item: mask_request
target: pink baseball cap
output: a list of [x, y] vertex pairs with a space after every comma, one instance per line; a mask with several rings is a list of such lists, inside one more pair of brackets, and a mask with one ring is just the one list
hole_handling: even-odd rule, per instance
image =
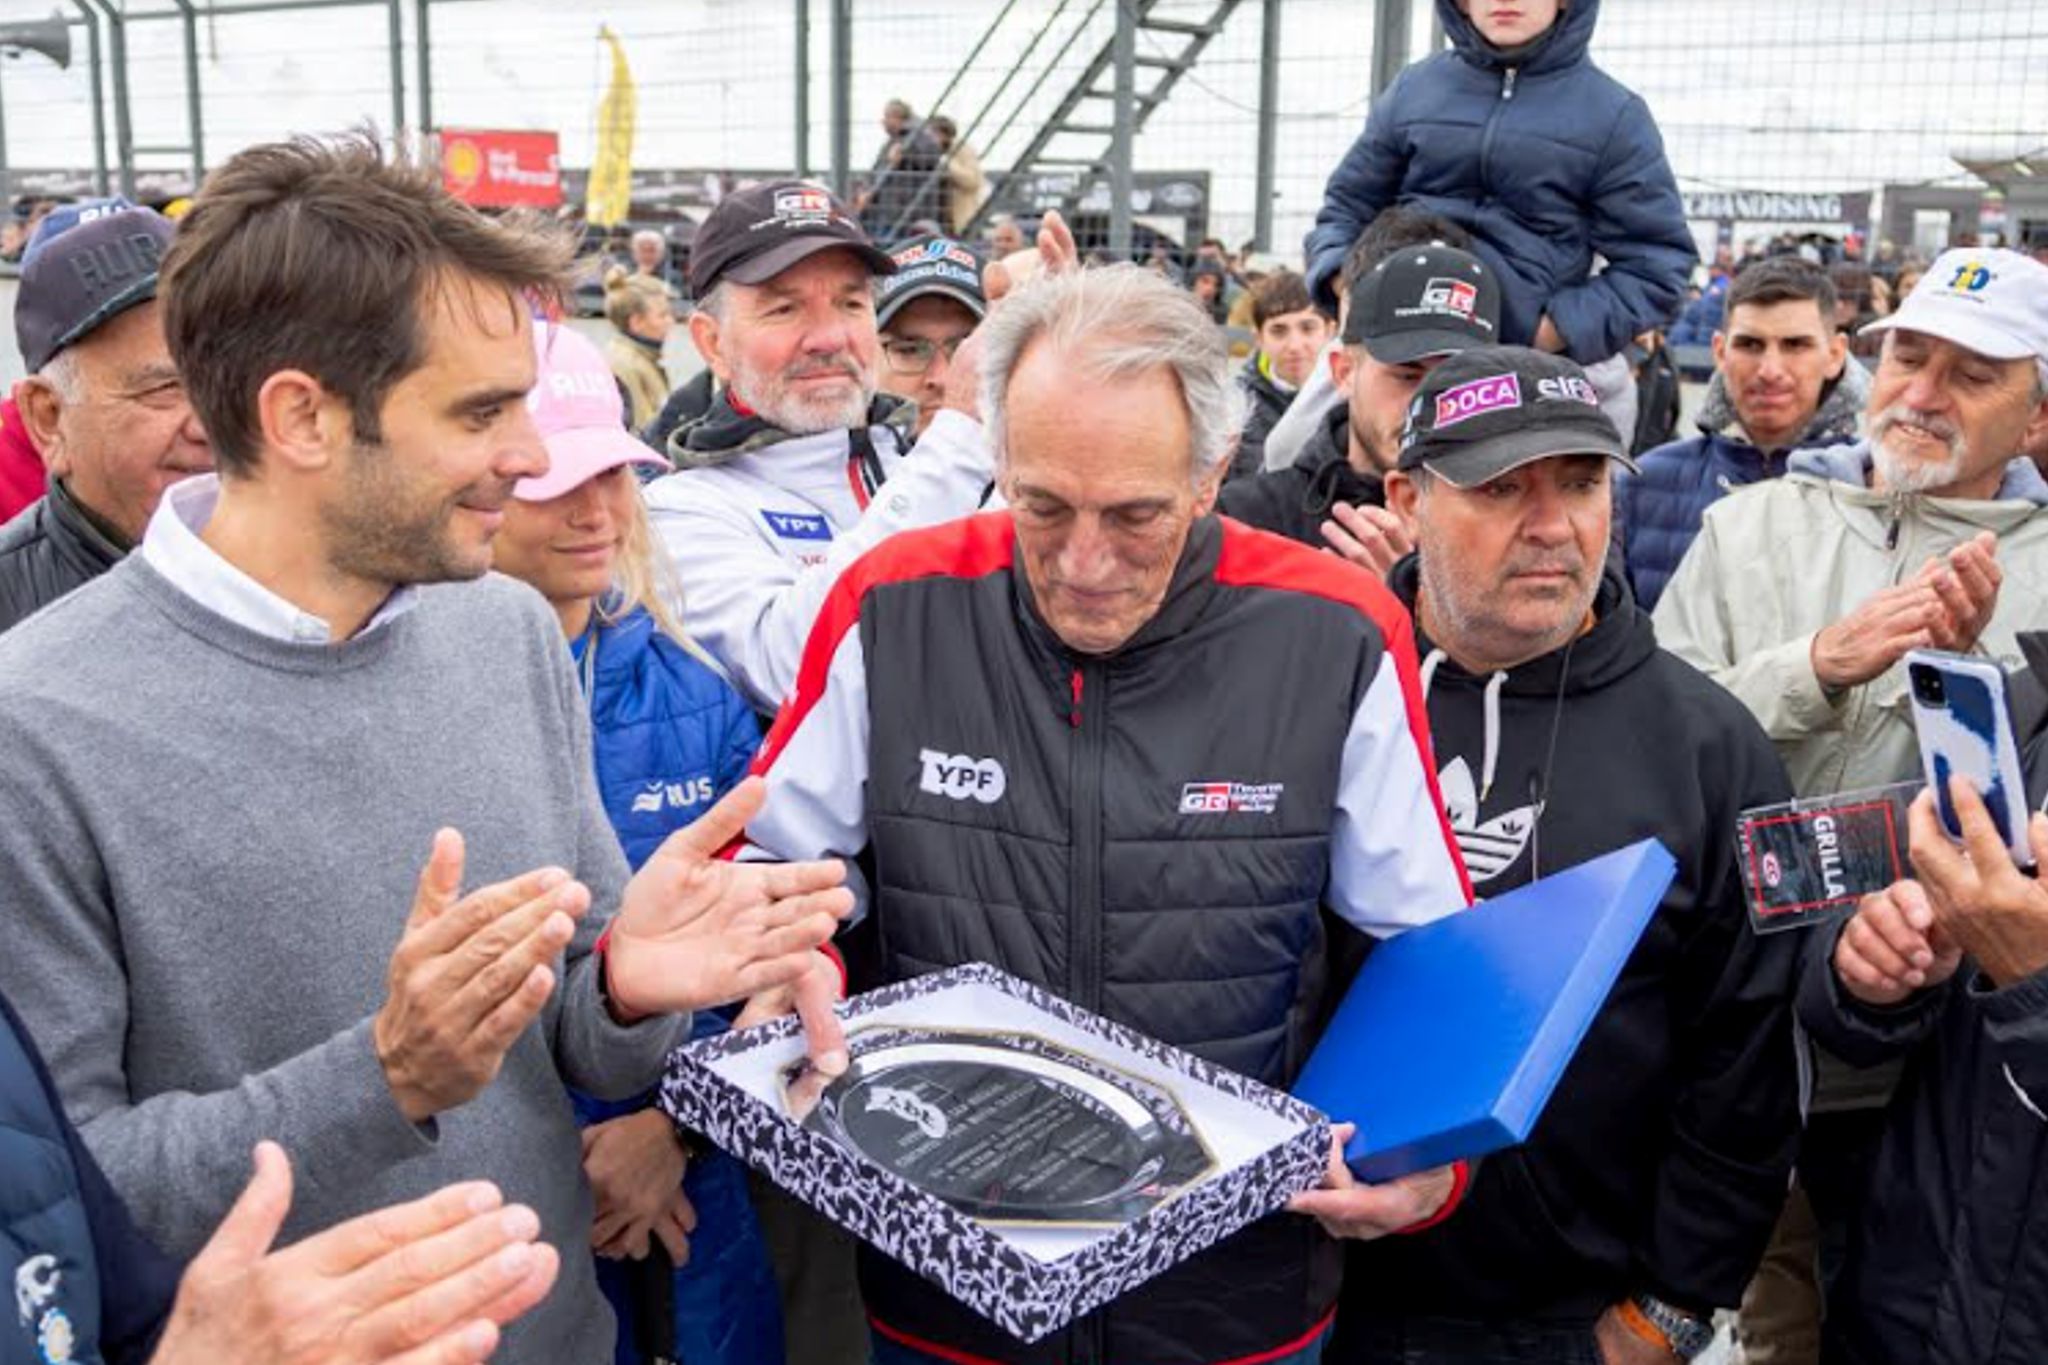
[[538, 362], [537, 380], [526, 401], [550, 458], [547, 473], [517, 482], [513, 495], [524, 502], [545, 502], [569, 492], [595, 477], [627, 463], [665, 469], [668, 463], [625, 429], [621, 393], [606, 358], [590, 340], [566, 325], [536, 319], [533, 330]]

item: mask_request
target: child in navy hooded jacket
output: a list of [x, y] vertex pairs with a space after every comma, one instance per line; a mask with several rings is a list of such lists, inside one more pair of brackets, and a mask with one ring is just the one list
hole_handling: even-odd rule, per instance
[[[1306, 247], [1311, 295], [1334, 312], [1333, 283], [1345, 254], [1374, 216], [1393, 205], [1407, 206], [1445, 217], [1471, 232], [1474, 250], [1503, 281], [1502, 342], [1560, 351], [1587, 365], [1615, 356], [1637, 333], [1666, 324], [1677, 310], [1697, 254], [1658, 129], [1643, 99], [1598, 69], [1587, 56], [1600, 0], [1565, 0], [1546, 30], [1512, 48], [1495, 47], [1466, 12], [1492, 0], [1435, 0], [1451, 49], [1406, 67], [1373, 105], [1365, 131], [1333, 174]], [[1513, 7], [1535, 17], [1560, 0], [1519, 0]], [[1607, 264], [1595, 275], [1595, 256]]]

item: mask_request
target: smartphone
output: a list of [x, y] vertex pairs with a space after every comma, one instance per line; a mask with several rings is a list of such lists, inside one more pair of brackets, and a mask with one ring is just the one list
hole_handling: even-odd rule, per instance
[[2031, 867], [2034, 861], [2027, 830], [2028, 812], [2019, 753], [2011, 722], [2005, 674], [1999, 666], [1985, 659], [1916, 649], [1906, 655], [1911, 705], [1926, 781], [1935, 794], [1940, 821], [1952, 839], [1961, 840], [1961, 825], [1949, 792], [1949, 779], [1957, 775], [1969, 780], [1981, 796], [2012, 857], [2020, 867]]

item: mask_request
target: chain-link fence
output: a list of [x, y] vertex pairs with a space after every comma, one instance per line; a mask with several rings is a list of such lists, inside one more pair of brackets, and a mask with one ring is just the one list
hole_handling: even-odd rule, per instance
[[[1270, 249], [1294, 257], [1331, 169], [1363, 127], [1376, 70], [1428, 51], [1441, 32], [1429, 0], [689, 0], [561, 4], [534, 0], [433, 0], [423, 24], [419, 0], [298, 0], [290, 10], [254, 13], [252, 0], [159, 4], [159, 0], [70, 0], [68, 70], [35, 51], [0, 72], [11, 193], [77, 192], [104, 158], [111, 182], [132, 162], [139, 194], [163, 198], [189, 186], [191, 168], [263, 137], [366, 123], [553, 131], [573, 194], [595, 146], [595, 109], [611, 69], [598, 24], [620, 35], [637, 85], [636, 216], [696, 212], [718, 193], [719, 176], [793, 170], [872, 182], [887, 99], [951, 118], [996, 192], [995, 210], [1064, 205], [1104, 238], [1127, 206], [1137, 247], [1212, 234], [1235, 246], [1264, 228]], [[1929, 249], [1954, 234], [2048, 232], [2048, 141], [2048, 12], [2027, 0], [1606, 0], [1592, 49], [1596, 61], [1644, 96], [1659, 123], [1704, 247], [1762, 232], [1864, 232]], [[1130, 100], [1116, 100], [1118, 15], [1130, 20]], [[0, 24], [32, 24], [52, 0], [8, 0]], [[929, 199], [916, 216], [944, 216]]]

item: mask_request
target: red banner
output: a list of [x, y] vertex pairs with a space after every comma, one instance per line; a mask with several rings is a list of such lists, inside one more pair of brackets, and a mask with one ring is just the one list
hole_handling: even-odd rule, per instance
[[444, 185], [453, 195], [474, 206], [498, 208], [520, 206], [555, 208], [563, 202], [558, 135], [552, 132], [443, 129], [440, 133], [440, 163]]

